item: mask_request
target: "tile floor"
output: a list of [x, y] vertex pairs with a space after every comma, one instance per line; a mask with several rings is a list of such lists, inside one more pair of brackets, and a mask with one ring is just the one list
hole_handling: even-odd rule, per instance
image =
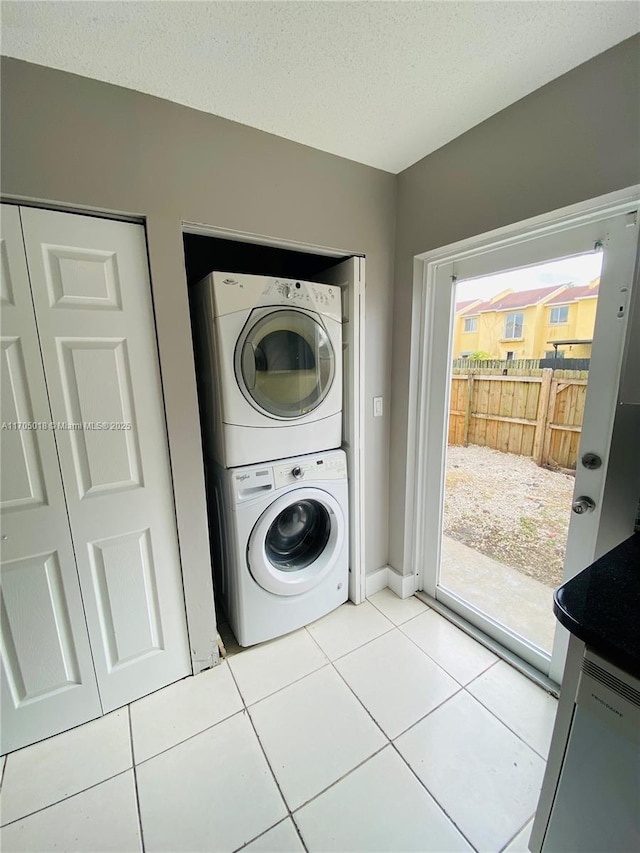
[[183, 851], [312, 851], [422, 851], [503, 851], [525, 853], [556, 710], [555, 700], [417, 599], [401, 600], [385, 589], [357, 608], [348, 604], [303, 630], [228, 657], [221, 665], [197, 677], [188, 678], [91, 723], [12, 754], [0, 766], [1, 847], [3, 851], [137, 851], [179, 853]]

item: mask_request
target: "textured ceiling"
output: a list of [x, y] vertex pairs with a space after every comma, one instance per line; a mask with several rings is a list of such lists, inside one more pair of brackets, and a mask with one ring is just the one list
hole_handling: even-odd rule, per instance
[[235, 2], [136, 2], [17, 2], [6, 0], [1, 4], [3, 54], [145, 92], [395, 173], [541, 86], [640, 30], [640, 6], [637, 2], [558, 0], [467, 2], [419, 0], [412, 2], [324, 2], [320, 0]]

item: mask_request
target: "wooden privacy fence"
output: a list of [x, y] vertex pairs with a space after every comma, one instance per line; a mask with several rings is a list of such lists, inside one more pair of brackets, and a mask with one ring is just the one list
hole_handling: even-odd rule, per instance
[[584, 372], [562, 371], [563, 376], [548, 368], [537, 371], [541, 375], [502, 375], [474, 372], [453, 374], [449, 419], [449, 443], [460, 445], [474, 444], [520, 455], [531, 456], [538, 465], [575, 469], [577, 460], [588, 378]]

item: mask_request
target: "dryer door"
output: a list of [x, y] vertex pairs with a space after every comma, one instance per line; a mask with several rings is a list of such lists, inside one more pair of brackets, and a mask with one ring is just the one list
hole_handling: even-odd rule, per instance
[[335, 355], [328, 333], [317, 315], [294, 309], [262, 309], [252, 313], [238, 341], [235, 354], [235, 371], [238, 384], [245, 398], [261, 413], [277, 419], [290, 419], [299, 418], [314, 410], [327, 396], [335, 376]]
[[258, 520], [252, 532], [248, 543], [247, 556], [249, 569], [254, 580], [267, 591], [286, 596], [304, 593], [319, 585], [334, 567], [343, 550], [345, 530], [345, 519], [341, 507], [332, 495], [317, 488], [299, 488], [292, 491], [273, 502]]

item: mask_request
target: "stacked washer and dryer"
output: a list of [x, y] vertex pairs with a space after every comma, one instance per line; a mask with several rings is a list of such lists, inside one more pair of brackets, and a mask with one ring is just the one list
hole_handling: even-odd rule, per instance
[[342, 434], [342, 312], [340, 287], [291, 279], [213, 272], [194, 287], [192, 308], [197, 358], [216, 585], [231, 627], [240, 645], [247, 646], [279, 636], [319, 618], [346, 601], [348, 592], [348, 485], [345, 453], [340, 449]]

